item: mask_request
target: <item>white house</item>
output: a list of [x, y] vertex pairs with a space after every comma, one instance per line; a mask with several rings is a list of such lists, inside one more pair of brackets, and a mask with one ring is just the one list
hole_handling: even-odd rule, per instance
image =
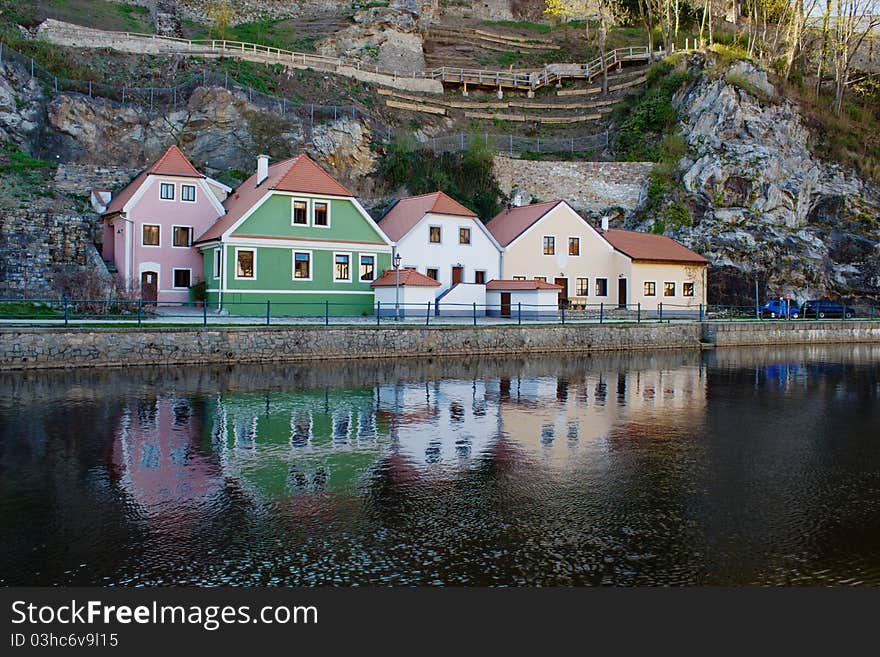
[[433, 193], [400, 199], [379, 220], [378, 225], [395, 244], [403, 268], [411, 268], [440, 283], [435, 290], [436, 309], [439, 314], [472, 314], [474, 302], [482, 315], [486, 299], [485, 283], [500, 277], [501, 256], [500, 246], [476, 214], [440, 191]]
[[441, 283], [411, 268], [405, 269], [387, 270], [377, 279], [370, 284], [373, 288], [377, 314], [386, 317], [406, 317], [418, 316], [425, 317], [429, 312], [433, 313], [435, 298], [435, 292]]

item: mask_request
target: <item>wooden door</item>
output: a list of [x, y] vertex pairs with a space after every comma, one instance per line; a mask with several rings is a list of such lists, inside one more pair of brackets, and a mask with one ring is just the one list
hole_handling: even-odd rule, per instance
[[463, 274], [463, 267], [459, 266], [452, 266], [452, 285], [456, 285], [462, 282]]
[[502, 292], [500, 296], [501, 298], [501, 316], [506, 317], [511, 317], [511, 293], [507, 292]]
[[626, 308], [627, 304], [627, 280], [623, 278], [618, 280], [618, 302], [619, 308]]
[[144, 302], [154, 303], [157, 301], [158, 285], [158, 273], [150, 271], [144, 271], [141, 276], [141, 297]]
[[568, 287], [568, 278], [555, 278], [554, 283], [562, 288], [559, 292], [558, 297], [558, 303], [560, 308], [567, 307], [568, 297], [567, 293]]

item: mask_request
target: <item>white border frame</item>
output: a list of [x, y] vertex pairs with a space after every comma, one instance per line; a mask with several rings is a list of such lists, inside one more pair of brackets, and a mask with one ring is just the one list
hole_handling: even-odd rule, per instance
[[[682, 281], [682, 298], [691, 299], [696, 297], [696, 286], [695, 281], [689, 281]], [[684, 293], [684, 286], [688, 284], [692, 285], [692, 294], [688, 295]]]
[[[643, 287], [642, 296], [646, 298], [657, 298], [657, 280], [643, 280]], [[648, 283], [654, 283], [654, 294], [649, 295], [645, 291], [644, 285]]]
[[[293, 249], [291, 253], [291, 263], [292, 267], [291, 278], [292, 282], [309, 282], [314, 280], [314, 256], [312, 250], [298, 249]], [[296, 278], [296, 254], [307, 254], [309, 257], [309, 276], [306, 278]]]
[[[167, 181], [159, 180], [159, 200], [166, 202], [173, 202], [177, 200], [177, 183], [173, 181]], [[162, 185], [170, 185], [172, 189], [172, 198], [164, 198], [162, 195]]]
[[[312, 214], [311, 216], [312, 208], [311, 199], [303, 197], [291, 197], [290, 213], [290, 225], [293, 227], [311, 227], [312, 223]], [[306, 223], [304, 224], [294, 222], [295, 212], [295, 202], [305, 202], [306, 206]]]
[[[331, 274], [331, 283], [349, 283], [353, 282], [353, 268], [354, 260], [352, 252], [344, 251], [334, 251], [333, 254]], [[344, 255], [348, 257], [348, 271], [349, 275], [347, 279], [340, 279], [336, 277], [336, 257], [339, 255]]]
[[[590, 297], [590, 276], [575, 276], [575, 292], [574, 297], [582, 297], [586, 298]], [[586, 293], [582, 294], [578, 293], [577, 289], [578, 287], [578, 280], [586, 280]]]
[[[664, 281], [663, 285], [664, 285], [662, 298], [677, 298], [677, 281]], [[670, 284], [673, 286], [673, 295], [666, 295], [666, 286]]]
[[[366, 252], [358, 252], [358, 263], [357, 282], [370, 284], [378, 278], [378, 258], [376, 253]], [[360, 271], [362, 264], [362, 260], [364, 256], [371, 257], [373, 258], [373, 278], [368, 281], [361, 279], [361, 275]]]
[[[194, 227], [190, 225], [184, 225], [172, 224], [171, 229], [171, 235], [172, 239], [171, 244], [171, 248], [178, 249], [191, 249], [195, 238], [194, 231]], [[189, 245], [185, 246], [174, 246], [174, 228], [188, 228], [190, 232], [190, 241]]]
[[[235, 247], [234, 254], [234, 280], [251, 281], [257, 280], [258, 276], [257, 264], [258, 258], [258, 249], [247, 247]], [[250, 277], [238, 276], [238, 255], [240, 251], [249, 251], [254, 254], [253, 261], [253, 268], [254, 276]]]
[[[555, 257], [557, 254], [556, 248], [557, 244], [556, 237], [555, 235], [542, 235], [541, 254], [543, 256], [551, 257]], [[550, 237], [553, 241], [553, 253], [546, 253], [546, 247], [545, 240]]]
[[[486, 285], [489, 281], [487, 280], [488, 276], [488, 271], [484, 269], [474, 269], [473, 274], [474, 280], [473, 284], [482, 285]], [[478, 272], [483, 272], [483, 279], [484, 279], [482, 283], [478, 283], [476, 280], [476, 276]]]
[[[332, 225], [332, 204], [330, 199], [320, 198], [311, 198], [311, 211], [310, 215], [311, 223], [312, 228], [325, 229], [330, 229]], [[317, 203], [325, 204], [327, 208], [327, 225], [320, 225], [315, 222], [315, 207]]]
[[609, 298], [609, 279], [606, 275], [605, 277], [594, 277], [594, 285], [598, 286], [598, 281], [603, 280], [605, 281], [605, 294], [603, 295], [598, 293], [598, 287], [595, 288], [596, 293], [594, 296], [598, 298]]
[[[458, 240], [458, 247], [471, 247], [473, 244], [473, 227], [469, 225], [459, 225], [458, 228], [459, 233]], [[462, 243], [460, 235], [463, 229], [468, 230], [469, 241], [466, 243]]]
[[[157, 223], [147, 223], [145, 222], [140, 225], [141, 238], [141, 242], [140, 247], [145, 248], [158, 248], [156, 249], [162, 248], [162, 225]], [[155, 245], [144, 244], [144, 226], [156, 226], [159, 230], [159, 243]]]
[[[197, 185], [194, 183], [180, 183], [180, 201], [186, 203], [190, 203], [194, 204], [198, 202], [198, 198]], [[183, 191], [184, 187], [192, 187], [193, 189], [194, 196], [193, 200], [188, 200], [184, 198]]]
[[212, 272], [214, 280], [220, 280], [222, 275], [222, 252], [223, 246], [221, 245], [212, 251]]
[[[582, 240], [580, 236], [568, 236], [566, 255], [568, 257], [581, 257], [583, 253], [582, 244]], [[576, 239], [578, 244], [578, 254], [570, 254], [570, 242], [572, 239]]]
[[[442, 246], [443, 242], [443, 232], [441, 224], [432, 224], [428, 223], [428, 245], [431, 246], [435, 245]], [[440, 237], [440, 241], [436, 242], [431, 241], [431, 229], [436, 227], [439, 231]]]
[[[172, 289], [176, 291], [187, 290], [193, 285], [193, 281], [192, 268], [186, 267], [172, 267]], [[190, 284], [184, 287], [180, 287], [175, 284], [175, 273], [178, 271], [188, 271], [189, 273]]]

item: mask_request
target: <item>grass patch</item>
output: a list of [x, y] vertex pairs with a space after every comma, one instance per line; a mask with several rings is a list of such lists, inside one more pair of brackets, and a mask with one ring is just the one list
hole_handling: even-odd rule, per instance
[[59, 318], [64, 314], [47, 306], [30, 302], [0, 302], [0, 318], [7, 319], [53, 318]]
[[211, 28], [203, 28], [194, 32], [191, 38], [196, 39], [205, 39], [214, 38], [253, 43], [269, 47], [302, 52], [315, 52], [317, 43], [323, 35], [302, 33], [299, 29], [295, 21], [289, 18], [277, 19], [266, 18], [229, 27], [219, 32]]

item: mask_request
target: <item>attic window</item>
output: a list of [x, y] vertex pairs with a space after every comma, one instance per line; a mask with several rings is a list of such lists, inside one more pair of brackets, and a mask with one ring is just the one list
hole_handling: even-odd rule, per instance
[[325, 227], [329, 226], [329, 204], [326, 202], [321, 202], [315, 201], [313, 207], [314, 221], [314, 225]]
[[172, 183], [160, 183], [160, 198], [163, 200], [174, 200], [175, 196], [175, 185]]
[[429, 226], [429, 242], [438, 244], [441, 243], [441, 226]]
[[181, 186], [181, 200], [187, 202], [196, 202], [196, 189], [195, 185], [185, 184]]
[[308, 202], [304, 200], [293, 200], [293, 225], [308, 225]]
[[471, 232], [470, 228], [459, 228], [459, 240], [460, 244], [465, 245], [469, 245], [471, 242]]

